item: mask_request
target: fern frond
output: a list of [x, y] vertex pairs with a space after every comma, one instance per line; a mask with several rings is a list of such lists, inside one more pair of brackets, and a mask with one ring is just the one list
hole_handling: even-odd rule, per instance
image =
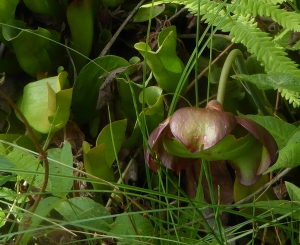
[[286, 2], [286, 0], [261, 0], [264, 2], [271, 3], [275, 5], [276, 4], [283, 4], [281, 3]]
[[[233, 37], [233, 41], [237, 43], [242, 43], [248, 48], [249, 52], [257, 56], [257, 60], [262, 62], [267, 72], [272, 72], [274, 71], [292, 74], [295, 76], [300, 77], [300, 71], [297, 67], [297, 65], [286, 56], [287, 54], [281, 49], [277, 48], [275, 44], [272, 42], [272, 38], [266, 33], [261, 31], [257, 26], [253, 19], [251, 21], [250, 16], [245, 16], [241, 15], [237, 17], [235, 15], [231, 17], [232, 21], [225, 20], [225, 24], [219, 27], [226, 32], [230, 32], [229, 35]], [[294, 107], [300, 106], [300, 96], [299, 92], [295, 91], [291, 91], [286, 89], [278, 89], [281, 93], [282, 97], [286, 98]], [[222, 16], [220, 16], [214, 21], [212, 13], [206, 13], [203, 17], [206, 21], [211, 23], [217, 21]]]
[[[233, 15], [230, 19], [225, 20], [222, 25], [219, 25], [219, 29], [225, 32], [229, 32], [231, 37], [233, 37], [233, 41], [237, 43], [241, 43], [245, 45], [251, 53], [256, 55], [258, 60], [262, 62], [268, 72], [276, 71], [286, 73], [291, 73], [296, 76], [300, 77], [300, 72], [294, 62], [289, 59], [286, 55], [288, 55], [282, 50], [277, 48], [273, 42], [271, 37], [266, 33], [261, 31], [257, 26], [253, 19], [251, 21], [250, 16], [237, 15]], [[224, 12], [220, 11], [217, 18], [215, 18], [214, 11], [209, 11], [201, 18], [208, 22], [217, 25], [223, 16]], [[206, 5], [214, 5], [214, 3], [207, 1], [205, 8], [208, 9], [210, 8]]]
[[254, 16], [254, 17], [258, 15], [263, 16], [270, 17], [280, 25], [289, 30], [296, 31], [300, 32], [300, 14], [299, 14], [295, 12], [289, 12], [283, 9], [279, 9], [279, 6], [271, 3], [264, 2], [260, 0], [240, 0], [239, 4], [235, 10], [235, 14], [250, 14]]
[[293, 105], [294, 109], [295, 108], [300, 106], [300, 94], [298, 92], [285, 89], [278, 88], [278, 90], [281, 94], [281, 96], [285, 98], [289, 103]]
[[[288, 73], [300, 78], [300, 71], [295, 63], [287, 57], [287, 53], [281, 48], [278, 48], [268, 33], [261, 31], [257, 26], [253, 18], [251, 20], [250, 16], [257, 15], [269, 16], [284, 27], [290, 30], [300, 30], [300, 16], [298, 13], [290, 12], [280, 9], [274, 4], [285, 1], [265, 0], [237, 0], [231, 4], [222, 5], [214, 1], [206, 0], [200, 0], [200, 14], [206, 23], [210, 23], [219, 29], [225, 32], [229, 32], [234, 42], [243, 44], [250, 52], [256, 56], [258, 61], [262, 62], [267, 72], [279, 72]], [[162, 3], [169, 3], [184, 4], [188, 11], [194, 14], [198, 14], [198, 0], [164, 0], [155, 2], [155, 4]], [[298, 91], [292, 91], [284, 89], [279, 89], [281, 95], [289, 101], [295, 107], [300, 105], [300, 95]]]

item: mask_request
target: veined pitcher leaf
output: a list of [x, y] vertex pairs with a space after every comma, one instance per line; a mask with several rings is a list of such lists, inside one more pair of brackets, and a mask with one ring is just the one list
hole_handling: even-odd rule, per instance
[[1, 2], [0, 15], [0, 22], [5, 23], [7, 20], [14, 19], [15, 15], [15, 10], [19, 2], [19, 0], [13, 0], [9, 1], [3, 1]]
[[151, 14], [151, 19], [154, 18], [160, 14], [165, 10], [165, 5], [161, 5], [163, 6], [156, 6], [145, 8], [140, 8], [132, 18], [133, 22], [141, 22], [148, 21]]
[[[15, 18], [15, 11], [19, 2], [19, 0], [13, 0], [9, 1], [1, 1], [0, 16], [0, 23], [6, 23], [7, 21]], [[2, 25], [0, 25], [0, 41], [5, 43], [5, 45], [9, 44], [3, 37], [2, 32]], [[11, 47], [9, 45], [7, 46]]]
[[[179, 58], [176, 53], [176, 44], [177, 36], [176, 29], [173, 25], [163, 30], [160, 34], [158, 38], [159, 45], [159, 49], [155, 52], [151, 50], [150, 46], [147, 46], [146, 43], [138, 43], [133, 46], [137, 49], [145, 58], [147, 54], [147, 59], [146, 61], [152, 71], [155, 78], [160, 87], [161, 87], [167, 92], [171, 93], [175, 92], [184, 68], [184, 66], [182, 62]], [[183, 90], [184, 92], [187, 85], [186, 81]]]
[[[97, 138], [96, 145], [105, 144], [105, 159], [107, 164], [111, 167], [111, 166], [115, 159], [114, 146], [115, 148], [116, 153], [118, 153], [123, 143], [125, 137], [125, 133], [127, 124], [127, 120], [125, 118], [124, 120], [116, 121], [109, 124], [104, 127]], [[113, 137], [110, 137], [112, 133]]]
[[[101, 144], [91, 149], [88, 143], [84, 141], [83, 143], [83, 147], [84, 165], [87, 173], [104, 180], [110, 182], [114, 181], [114, 174], [112, 169], [108, 163], [106, 162], [105, 157], [106, 155], [105, 144]], [[99, 182], [100, 183], [95, 183], [93, 182], [92, 184], [95, 190], [98, 190], [109, 189], [109, 187], [103, 183]]]
[[[60, 50], [56, 48], [60, 45], [52, 46], [51, 41], [59, 41], [59, 39], [57, 40], [57, 32], [53, 31], [49, 31], [40, 27], [36, 30], [25, 29], [25, 23], [21, 21], [17, 20], [11, 20], [6, 23], [12, 26], [6, 25], [2, 27], [2, 33], [7, 42], [10, 42], [16, 55], [18, 61], [22, 69], [31, 76], [36, 77], [38, 72], [44, 72], [54, 73], [58, 66], [57, 63], [57, 57], [60, 59], [58, 55], [54, 61], [53, 53]], [[55, 49], [50, 51], [48, 48], [48, 46], [54, 47]]]
[[48, 121], [52, 124], [51, 131], [51, 132], [55, 132], [59, 130], [65, 126], [69, 119], [70, 113], [70, 108], [72, 100], [72, 90], [74, 89], [70, 88], [72, 89], [67, 89], [59, 91], [56, 94], [56, 111], [53, 117], [48, 116]]
[[64, 13], [63, 9], [61, 5], [59, 2], [51, 0], [24, 0], [24, 2], [27, 8], [36, 13], [46, 15], [57, 18], [62, 18]]
[[[125, 148], [129, 148], [133, 146], [135, 146], [141, 143], [142, 135], [138, 120], [142, 122], [145, 118], [146, 120], [147, 128], [150, 132], [154, 130], [159, 124], [159, 123], [163, 121], [164, 115], [164, 108], [162, 96], [162, 89], [156, 86], [146, 88], [144, 92], [145, 94], [145, 101], [149, 107], [145, 108], [140, 114], [138, 119], [135, 124], [134, 129], [131, 135], [124, 143], [122, 147]], [[143, 99], [142, 91], [139, 96], [139, 99], [141, 103]]]
[[17, 104], [24, 115], [27, 119], [30, 125], [36, 130], [42, 133], [56, 132], [60, 129], [66, 124], [69, 117], [71, 100], [72, 89], [61, 90], [61, 84], [64, 84], [67, 77], [67, 72], [61, 72], [58, 76], [54, 77], [47, 78], [34, 82], [27, 84], [24, 88], [22, 97], [18, 100]]

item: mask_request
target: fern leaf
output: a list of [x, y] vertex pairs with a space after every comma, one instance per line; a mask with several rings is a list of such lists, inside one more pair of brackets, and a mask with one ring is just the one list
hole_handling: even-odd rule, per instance
[[285, 98], [289, 103], [293, 105], [294, 109], [295, 108], [300, 106], [300, 94], [298, 92], [285, 89], [279, 88], [278, 90], [281, 94], [281, 96]]
[[282, 4], [282, 3], [287, 1], [285, 0], [262, 0], [265, 2], [274, 4], [274, 5], [278, 3], [278, 4]]
[[283, 9], [279, 9], [279, 6], [271, 3], [265, 2], [260, 1], [262, 0], [240, 0], [239, 4], [235, 10], [235, 14], [250, 14], [254, 16], [254, 17], [258, 15], [263, 16], [270, 17], [279, 24], [285, 28], [289, 30], [296, 31], [300, 32], [300, 14], [299, 14], [295, 12], [289, 12]]
[[[202, 20], [215, 26], [219, 29], [225, 32], [229, 32], [234, 42], [244, 44], [250, 52], [256, 56], [258, 61], [262, 62], [267, 72], [281, 72], [291, 74], [300, 78], [300, 71], [292, 60], [288, 58], [286, 52], [276, 46], [276, 43], [272, 42], [272, 38], [266, 33], [261, 31], [254, 22], [253, 17], [251, 20], [250, 15], [258, 15], [269, 16], [287, 29], [292, 30], [300, 30], [300, 15], [293, 12], [288, 12], [279, 8], [279, 7], [274, 4], [285, 2], [281, 0], [238, 0], [234, 3], [225, 5], [225, 10], [222, 5], [214, 1], [206, 0], [200, 0], [200, 15], [203, 15]], [[169, 3], [184, 4], [188, 11], [194, 14], [198, 14], [198, 0], [164, 0], [162, 1], [156, 1], [155, 4]], [[300, 106], [300, 96], [299, 92], [280, 88], [278, 89], [282, 96], [288, 100], [295, 107]], [[228, 16], [230, 12], [232, 15]]]

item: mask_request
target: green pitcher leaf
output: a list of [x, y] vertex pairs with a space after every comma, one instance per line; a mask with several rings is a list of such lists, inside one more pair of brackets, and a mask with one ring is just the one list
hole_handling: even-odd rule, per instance
[[[113, 182], [114, 180], [114, 174], [112, 169], [105, 159], [106, 157], [106, 149], [105, 151], [106, 146], [105, 144], [101, 144], [91, 149], [90, 148], [89, 144], [87, 142], [83, 142], [83, 147], [84, 165], [87, 173], [97, 177], [106, 181]], [[106, 185], [102, 183], [96, 183], [92, 183], [94, 189], [99, 190], [108, 189], [110, 188]]]
[[[68, 6], [66, 9], [66, 17], [69, 29], [71, 34], [70, 39], [70, 52], [75, 70], [78, 72], [86, 65], [89, 59], [87, 58], [90, 56], [93, 45], [94, 37], [94, 27], [95, 17], [94, 12], [95, 14], [94, 6], [93, 2], [98, 2], [100, 1], [86, 0], [77, 0], [69, 2]], [[75, 50], [76, 52], [72, 51]]]
[[96, 109], [99, 92], [99, 89], [105, 80], [105, 78], [109, 73], [111, 71], [121, 67], [125, 67], [131, 65], [126, 60], [120, 57], [109, 55], [95, 59], [83, 67], [76, 80], [74, 86], [73, 91], [72, 110], [74, 114], [74, 121], [80, 124], [86, 122], [87, 122], [97, 114]]
[[[121, 148], [123, 142], [125, 137], [125, 133], [127, 124], [127, 120], [125, 119], [123, 120], [113, 122], [110, 124], [105, 126], [100, 133], [97, 139], [96, 144], [96, 145], [105, 144], [105, 157], [106, 163], [110, 166], [111, 166], [115, 159], [114, 149], [113, 149], [115, 146], [115, 150], [117, 154]], [[111, 136], [111, 132], [113, 136], [112, 138]], [[114, 141], [114, 146], [113, 144]]]
[[12, 0], [10, 1], [1, 1], [0, 16], [0, 21], [1, 23], [5, 23], [7, 20], [14, 19], [15, 15], [15, 11], [17, 6], [19, 2], [19, 0]]
[[[146, 43], [138, 43], [133, 46], [143, 55], [144, 59], [147, 51], [147, 59], [146, 61], [152, 71], [155, 78], [160, 87], [162, 87], [166, 92], [170, 93], [174, 93], [176, 89], [183, 71], [184, 67], [183, 63], [179, 58], [176, 53], [176, 45], [177, 35], [175, 27], [171, 26], [163, 30], [159, 36], [159, 49], [155, 52], [151, 50], [150, 46], [147, 46]], [[185, 81], [185, 85], [182, 91], [185, 91], [185, 87], [188, 85]]]
[[36, 13], [51, 16], [56, 18], [60, 18], [63, 17], [63, 9], [59, 2], [51, 0], [24, 0], [24, 2], [27, 8]]
[[[0, 14], [0, 23], [5, 23], [9, 20], [14, 19], [15, 17], [15, 11], [19, 2], [19, 0], [12, 0], [10, 1], [1, 1]], [[6, 43], [4, 44], [8, 44], [8, 42], [3, 38], [2, 29], [2, 25], [0, 24], [0, 41]]]
[[66, 89], [64, 90], [58, 91], [56, 94], [56, 107], [57, 105], [56, 111], [53, 117], [48, 116], [48, 121], [52, 124], [51, 131], [51, 132], [55, 132], [59, 130], [65, 126], [69, 119], [70, 113], [70, 108], [72, 100], [72, 90], [74, 89]]
[[[164, 118], [164, 107], [162, 95], [162, 89], [158, 87], [154, 86], [153, 87], [149, 87], [145, 89], [144, 94], [145, 92], [145, 100], [146, 104], [150, 107], [145, 108], [144, 111], [141, 112], [139, 116], [139, 120], [140, 122], [146, 119], [147, 128], [149, 132], [152, 132], [159, 124]], [[129, 148], [137, 145], [141, 143], [142, 137], [142, 135], [138, 120], [137, 120], [135, 124], [134, 129], [131, 135], [124, 143], [122, 147], [125, 148]], [[140, 102], [141, 102], [143, 98], [142, 91], [139, 97]]]
[[151, 14], [151, 19], [154, 18], [160, 14], [165, 10], [165, 5], [161, 5], [163, 6], [156, 6], [145, 8], [140, 8], [132, 18], [133, 22], [141, 22], [148, 21]]
[[69, 117], [72, 91], [72, 89], [66, 90], [61, 90], [61, 80], [67, 80], [67, 72], [63, 72], [58, 75], [59, 76], [47, 78], [34, 82], [28, 84], [24, 87], [23, 96], [19, 99], [17, 103], [20, 109], [32, 127], [39, 132], [47, 134], [55, 132], [62, 128], [67, 122]]
[[[68, 194], [71, 189], [73, 184], [73, 180], [69, 177], [73, 176], [73, 172], [72, 168], [73, 164], [73, 158], [71, 146], [69, 142], [65, 142], [63, 148], [54, 148], [50, 149], [47, 151], [49, 159], [49, 170], [50, 174], [49, 178], [52, 184], [50, 192], [51, 191], [53, 195], [64, 198]], [[61, 165], [56, 162], [51, 161], [50, 159], [52, 159], [62, 163], [68, 166], [65, 166]]]
[[[234, 188], [234, 201], [237, 202], [247, 197], [256, 191], [269, 182], [269, 180], [270, 180], [268, 175], [263, 175], [257, 182], [250, 186], [246, 186], [241, 184], [238, 177], [235, 179]], [[272, 188], [269, 188], [264, 194], [260, 196], [258, 200], [260, 201], [275, 200], [277, 199], [275, 194]], [[253, 200], [257, 200], [258, 196], [252, 198], [252, 201], [251, 198], [248, 202], [252, 204]], [[252, 212], [253, 214], [253, 211], [249, 212], [251, 213]]]
[[85, 229], [92, 230], [99, 232], [110, 231], [110, 225], [114, 222], [110, 214], [105, 207], [97, 203], [91, 199], [86, 197], [76, 197], [66, 200], [62, 201], [53, 208], [57, 211], [62, 215], [71, 223], [68, 224], [72, 224], [73, 220], [77, 222], [72, 225], [79, 227], [81, 227]]
[[[156, 86], [151, 86], [147, 88], [146, 87], [144, 92], [145, 98], [145, 102], [148, 106], [149, 107], [154, 106], [159, 100], [162, 95], [163, 92], [161, 88]], [[142, 91], [139, 95], [139, 100], [141, 104], [143, 101], [143, 94]]]
[[[51, 32], [45, 29], [39, 27], [37, 30], [31, 30], [25, 29], [25, 23], [17, 20], [12, 20], [7, 23], [13, 26], [11, 27], [6, 25], [2, 27], [2, 33], [6, 41], [11, 42], [18, 61], [22, 69], [31, 76], [36, 77], [38, 71], [44, 73], [48, 72], [53, 73], [57, 69], [57, 65], [56, 61], [52, 60], [47, 48], [47, 46], [51, 45], [51, 40], [57, 41], [57, 37], [52, 36], [53, 31]], [[55, 52], [58, 50], [51, 50], [51, 52]], [[15, 27], [19, 29], [13, 28]]]
[[164, 66], [165, 69], [171, 72], [181, 74], [184, 68], [184, 66], [182, 62], [179, 58], [176, 53], [177, 36], [176, 27], [174, 26], [170, 26], [170, 27], [163, 29], [158, 36], [158, 44], [159, 48], [157, 54], [159, 58]]
[[[117, 79], [117, 84], [118, 92], [120, 96], [120, 99], [127, 104], [131, 105], [132, 110], [134, 110], [133, 105], [133, 100], [130, 87], [127, 80], [123, 79], [124, 78], [121, 78]], [[143, 89], [143, 85], [131, 82], [132, 90], [133, 88], [135, 98], [138, 98], [139, 94], [141, 93]], [[147, 79], [146, 84], [145, 82], [145, 86], [146, 88], [148, 84], [150, 79]]]

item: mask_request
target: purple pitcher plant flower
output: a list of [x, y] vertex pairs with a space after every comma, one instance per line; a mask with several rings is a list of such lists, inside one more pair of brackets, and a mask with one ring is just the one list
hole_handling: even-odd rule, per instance
[[277, 161], [278, 155], [278, 147], [273, 137], [265, 128], [253, 121], [245, 117], [236, 116], [228, 112], [224, 112], [220, 103], [216, 100], [212, 100], [207, 104], [206, 108], [194, 108], [192, 107], [182, 108], [174, 112], [174, 114], [163, 122], [153, 131], [148, 140], [150, 148], [147, 148], [145, 152], [145, 159], [150, 168], [156, 172], [160, 165], [157, 160], [164, 166], [178, 173], [200, 158], [209, 161], [215, 161], [226, 160], [236, 172], [241, 184], [249, 186], [255, 183], [267, 169]]

